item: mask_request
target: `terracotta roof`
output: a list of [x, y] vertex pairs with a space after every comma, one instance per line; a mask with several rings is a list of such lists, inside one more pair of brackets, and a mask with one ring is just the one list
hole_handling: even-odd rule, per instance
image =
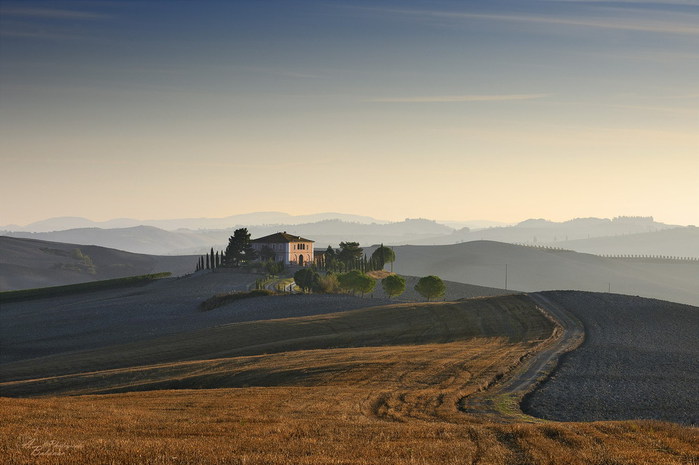
[[289, 234], [285, 232], [280, 232], [260, 238], [252, 240], [252, 242], [257, 243], [281, 243], [304, 242], [314, 242], [314, 241], [297, 236]]

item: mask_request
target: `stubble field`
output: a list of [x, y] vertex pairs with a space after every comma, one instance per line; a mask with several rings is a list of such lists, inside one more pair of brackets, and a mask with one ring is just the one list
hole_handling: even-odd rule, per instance
[[655, 421], [569, 423], [538, 420], [512, 410], [510, 405], [480, 412], [459, 407], [496, 394], [498, 386], [556, 339], [556, 325], [542, 314], [528, 296], [518, 295], [446, 303], [394, 305], [298, 318], [236, 323], [130, 344], [4, 364], [1, 394], [33, 398], [1, 398], [0, 453], [4, 463], [75, 464], [111, 463], [116, 464], [463, 464], [699, 464], [697, 428]]

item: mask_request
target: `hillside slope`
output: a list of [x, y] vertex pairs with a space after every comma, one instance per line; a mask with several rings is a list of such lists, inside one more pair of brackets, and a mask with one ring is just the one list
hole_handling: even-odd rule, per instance
[[[538, 311], [532, 301], [523, 295], [517, 295], [444, 303], [399, 304], [293, 318], [237, 322], [184, 332], [160, 338], [3, 364], [0, 391], [4, 395], [80, 392], [99, 392], [183, 388], [209, 388], [303, 384], [315, 384], [314, 378], [342, 372], [354, 365], [347, 360], [337, 359], [317, 372], [309, 369], [327, 351], [331, 353], [343, 348], [395, 347], [398, 352], [409, 352], [410, 348], [399, 346], [435, 345], [431, 350], [453, 349], [462, 350], [464, 345], [449, 347], [451, 343], [481, 338], [497, 340], [496, 346], [504, 349], [508, 344], [532, 346], [552, 335], [554, 324]], [[259, 301], [252, 303], [249, 298], [244, 304], [254, 306], [262, 318], [269, 316]], [[322, 310], [324, 305], [322, 301], [306, 303], [306, 307]], [[272, 360], [267, 364], [260, 364], [259, 357]], [[286, 300], [295, 300], [296, 295], [279, 297]]]
[[177, 276], [193, 272], [198, 256], [158, 256], [138, 254], [96, 246], [64, 243], [0, 236], [0, 287], [2, 291], [54, 286], [162, 272], [170, 272]]
[[556, 421], [587, 421], [641, 419], [658, 419], [696, 425], [699, 421], [699, 373], [697, 369], [699, 361], [699, 308], [651, 299], [602, 293], [552, 291], [541, 293], [548, 299], [568, 310], [584, 324], [585, 340], [579, 348], [563, 356], [552, 377], [525, 399], [523, 409], [530, 414]]
[[584, 253], [591, 253], [599, 255], [642, 255], [688, 257], [699, 258], [699, 227], [684, 227], [651, 232], [565, 241], [558, 242], [551, 244], [561, 248], [569, 249]]
[[540, 249], [488, 241], [475, 241], [466, 243], [441, 246], [399, 246], [394, 248], [397, 257], [393, 270], [400, 274], [419, 276], [434, 274], [448, 280], [485, 286], [503, 288], [507, 277], [507, 288], [528, 292], [544, 290], [561, 290], [608, 291], [624, 294], [637, 295], [699, 306], [699, 261], [692, 262], [612, 259], [574, 252]]

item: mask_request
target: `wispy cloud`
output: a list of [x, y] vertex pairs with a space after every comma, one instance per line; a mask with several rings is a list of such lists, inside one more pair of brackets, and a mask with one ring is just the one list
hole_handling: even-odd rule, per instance
[[73, 34], [54, 32], [7, 29], [2, 29], [0, 32], [0, 36], [4, 37], [15, 38], [42, 39], [54, 40], [73, 39], [80, 39], [80, 36]]
[[697, 6], [696, 0], [543, 0], [552, 3], [572, 3], [601, 4], [608, 3], [621, 4], [654, 5], [662, 5], [693, 6]]
[[548, 96], [550, 94], [498, 94], [494, 95], [462, 95], [440, 96], [422, 96], [408, 97], [386, 98], [379, 98], [367, 99], [368, 102], [389, 103], [442, 103], [465, 102], [491, 102], [506, 101], [525, 100], [540, 99]]
[[10, 17], [35, 18], [55, 19], [78, 20], [95, 20], [108, 18], [110, 16], [102, 14], [85, 11], [49, 8], [2, 8], [1, 12], [3, 16]]
[[685, 35], [699, 35], [699, 22], [696, 15], [683, 14], [680, 21], [678, 18], [670, 18], [663, 20], [655, 18], [627, 17], [588, 17], [590, 18], [546, 15], [490, 13], [474, 13], [447, 11], [427, 10], [387, 9], [373, 9], [377, 11], [382, 11], [387, 13], [409, 15], [418, 17], [459, 20], [480, 20], [570, 26], [584, 27], [602, 29], [636, 31]]

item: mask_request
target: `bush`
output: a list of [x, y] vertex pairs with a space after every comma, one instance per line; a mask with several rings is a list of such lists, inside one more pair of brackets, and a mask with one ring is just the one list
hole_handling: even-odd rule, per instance
[[277, 275], [281, 274], [284, 270], [284, 262], [277, 262], [273, 260], [268, 260], [264, 262], [264, 268], [266, 272], [272, 275]]
[[329, 294], [335, 294], [341, 292], [340, 284], [337, 275], [333, 274], [327, 274], [327, 275], [319, 277], [318, 284], [318, 292]]
[[264, 296], [277, 295], [277, 293], [266, 289], [258, 289], [245, 292], [233, 292], [213, 295], [214, 296], [204, 301], [198, 306], [201, 311], [208, 311], [241, 299]]

